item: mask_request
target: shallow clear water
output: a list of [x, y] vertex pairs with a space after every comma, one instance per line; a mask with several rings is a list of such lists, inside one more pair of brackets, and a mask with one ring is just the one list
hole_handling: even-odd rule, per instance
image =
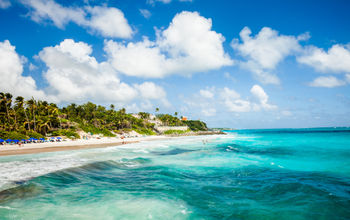
[[225, 136], [209, 136], [187, 137], [164, 141], [145, 142], [136, 144], [99, 149], [18, 156], [0, 157], [0, 219], [350, 219], [350, 129], [336, 128], [332, 129], [247, 130], [230, 132]]

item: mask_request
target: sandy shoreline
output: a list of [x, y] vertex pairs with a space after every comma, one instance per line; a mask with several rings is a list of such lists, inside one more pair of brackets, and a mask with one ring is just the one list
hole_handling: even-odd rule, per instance
[[[49, 152], [76, 150], [88, 149], [95, 148], [102, 148], [106, 147], [113, 146], [123, 145], [123, 140], [119, 138], [103, 138], [99, 139], [95, 139], [83, 140], [81, 139], [72, 141], [70, 140], [59, 142], [34, 143], [30, 144], [25, 144], [20, 147], [17, 145], [0, 145], [0, 156], [5, 156], [27, 154], [31, 154]], [[124, 144], [138, 143], [139, 142], [144, 141], [159, 140], [172, 138], [165, 136], [148, 136], [146, 137], [140, 137], [130, 138], [124, 139]]]

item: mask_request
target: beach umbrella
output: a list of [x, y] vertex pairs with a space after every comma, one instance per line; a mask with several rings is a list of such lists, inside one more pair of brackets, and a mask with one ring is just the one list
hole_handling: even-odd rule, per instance
[[61, 137], [57, 137], [57, 139], [63, 139]]
[[28, 140], [22, 139], [21, 140], [22, 142], [26, 142]]
[[37, 138], [33, 138], [33, 140], [39, 140]]
[[2, 143], [6, 140], [1, 139], [0, 138], [0, 143]]
[[14, 140], [13, 141], [13, 142], [18, 143], [20, 141], [16, 139]]
[[8, 142], [8, 143], [13, 141], [11, 140], [13, 139], [7, 139], [6, 142]]
[[40, 138], [40, 140], [44, 141], [45, 139], [44, 138]]
[[55, 137], [51, 137], [51, 139], [55, 139]]

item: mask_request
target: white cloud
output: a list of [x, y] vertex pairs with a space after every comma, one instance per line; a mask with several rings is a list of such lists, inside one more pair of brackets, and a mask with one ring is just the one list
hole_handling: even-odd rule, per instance
[[346, 82], [342, 80], [340, 80], [333, 76], [322, 76], [317, 78], [309, 84], [310, 86], [315, 87], [323, 87], [330, 88], [342, 86], [346, 84]]
[[95, 58], [91, 56], [92, 51], [92, 47], [82, 42], [75, 42], [70, 39], [66, 39], [59, 44], [53, 47], [45, 47], [39, 54], [40, 59], [45, 63], [48, 68], [44, 75], [49, 85], [48, 92], [56, 97], [60, 101], [77, 101], [84, 100], [107, 101], [115, 101], [126, 102], [133, 99], [137, 96], [137, 90], [122, 82], [117, 78], [116, 73], [106, 62], [98, 63]]
[[21, 57], [16, 53], [14, 45], [13, 47], [8, 40], [3, 41], [5, 42], [0, 42], [0, 88], [1, 92], [7, 92], [11, 93], [16, 96], [22, 96], [26, 98], [31, 98], [32, 96], [36, 98], [41, 98], [45, 97], [44, 92], [40, 90], [38, 90], [35, 82], [33, 78], [29, 76], [22, 76], [23, 70], [23, 65]]
[[254, 85], [251, 89], [250, 91], [253, 95], [256, 99], [257, 97], [258, 104], [254, 104], [254, 109], [255, 107], [258, 111], [261, 108], [265, 110], [272, 110], [277, 108], [277, 106], [269, 104], [268, 105], [268, 101], [269, 97], [268, 96], [261, 86], [257, 85]]
[[201, 16], [196, 12], [181, 12], [174, 17], [168, 28], [162, 31], [157, 31], [157, 37], [156, 41], [149, 41], [146, 37], [140, 42], [126, 44], [115, 42], [110, 40], [105, 42], [105, 50], [109, 55], [110, 61], [115, 69], [127, 75], [142, 77], [163, 77], [171, 74], [190, 75], [196, 72], [202, 72], [220, 68], [223, 66], [232, 65], [232, 61], [229, 56], [225, 53], [222, 44], [225, 40], [223, 36], [211, 30], [212, 24], [211, 19], [207, 19]]
[[228, 111], [235, 112], [249, 112], [251, 109], [251, 104], [250, 102], [246, 100], [242, 100], [240, 99], [234, 100], [226, 99], [224, 102], [228, 110]]
[[11, 2], [8, 0], [0, 0], [0, 8], [5, 9], [10, 7], [11, 6]]
[[220, 97], [223, 99], [238, 99], [240, 98], [240, 94], [235, 91], [235, 90], [227, 88], [228, 87], [224, 87], [220, 93]]
[[210, 99], [214, 97], [213, 89], [201, 89], [199, 92], [200, 95], [205, 98]]
[[151, 17], [151, 15], [152, 15], [150, 11], [146, 9], [139, 9], [141, 15], [147, 19]]
[[110, 7], [106, 7], [97, 6], [93, 7], [86, 7], [87, 11], [91, 14], [91, 18], [88, 22], [87, 20], [85, 25], [89, 27], [94, 31], [98, 32], [103, 36], [107, 37], [130, 38], [133, 32], [126, 19], [122, 11], [116, 8]]
[[267, 84], [279, 84], [279, 79], [275, 74], [271, 73], [282, 60], [286, 57], [300, 50], [301, 48], [298, 41], [304, 40], [308, 38], [308, 34], [304, 34], [297, 37], [293, 36], [281, 35], [276, 31], [268, 27], [262, 28], [260, 32], [255, 36], [251, 36], [251, 31], [248, 27], [244, 27], [240, 33], [241, 43], [238, 39], [234, 39], [231, 43], [232, 48], [238, 52], [242, 56], [246, 58], [246, 61], [241, 63], [243, 67], [249, 69], [260, 82]]
[[95, 57], [91, 56], [92, 50], [91, 46], [83, 42], [76, 42], [70, 39], [66, 39], [58, 45], [50, 47], [46, 47], [40, 52], [38, 56], [46, 65], [48, 69], [42, 74], [47, 81], [48, 86], [45, 90], [47, 95], [54, 97], [56, 102], [84, 102], [88, 100], [100, 103], [105, 103], [109, 102], [117, 103], [121, 105], [136, 100], [147, 102], [147, 100], [159, 100], [165, 105], [167, 104], [166, 93], [163, 88], [151, 82], [146, 82], [139, 84], [129, 85], [120, 81], [115, 70], [110, 65], [108, 62], [98, 62]]
[[23, 4], [31, 8], [29, 15], [33, 21], [40, 23], [46, 21], [52, 21], [55, 26], [62, 29], [70, 22], [74, 22], [78, 25], [88, 28], [92, 32], [97, 33], [105, 37], [129, 38], [132, 36], [133, 32], [126, 19], [124, 16], [123, 12], [116, 8], [103, 6], [87, 7], [77, 8], [79, 7], [65, 7], [57, 3], [53, 0], [21, 0]]
[[324, 73], [350, 73], [350, 44], [342, 45], [336, 44], [331, 47], [328, 51], [323, 50], [323, 49], [312, 46], [307, 47], [304, 51], [304, 54], [297, 58], [297, 61], [301, 63], [313, 67], [317, 71]]
[[150, 99], [162, 99], [166, 98], [166, 93], [162, 87], [156, 85], [152, 82], [145, 82], [139, 85], [135, 85], [135, 87], [139, 90], [140, 94], [143, 98]]
[[32, 71], [37, 69], [38, 67], [31, 63], [29, 65], [29, 70]]
[[228, 111], [233, 112], [249, 112], [251, 109], [251, 104], [250, 102], [246, 100], [240, 99], [240, 94], [235, 91], [235, 90], [225, 87], [220, 91], [220, 95], [219, 96], [226, 107]]
[[233, 89], [225, 87], [223, 88], [217, 88], [213, 87], [199, 90], [199, 92], [193, 95], [188, 99], [184, 99], [184, 103], [187, 105], [181, 108], [184, 113], [191, 115], [195, 113], [200, 117], [210, 117], [216, 115], [219, 110], [221, 115], [223, 112], [238, 113], [252, 112], [265, 111], [269, 111], [276, 110], [278, 107], [269, 103], [269, 98], [265, 91], [259, 85], [254, 85], [250, 91], [251, 95], [242, 99], [241, 95]]
[[78, 24], [83, 24], [85, 21], [85, 14], [84, 10], [80, 8], [64, 7], [57, 3], [53, 0], [46, 0], [48, 1], [40, 0], [22, 0], [23, 4], [32, 8], [33, 9], [29, 14], [32, 20], [38, 23], [47, 20], [53, 21], [54, 25], [60, 28], [64, 28], [65, 25], [70, 22], [74, 22]]
[[269, 97], [268, 96], [263, 89], [263, 88], [258, 85], [254, 85], [251, 89], [250, 91], [253, 96], [253, 100], [247, 100], [240, 98], [240, 95], [235, 91], [226, 87], [221, 91], [220, 96], [222, 99], [224, 104], [225, 104], [229, 111], [234, 112], [245, 112], [254, 111], [267, 110], [272, 110], [277, 109], [277, 106], [269, 104], [268, 101]]

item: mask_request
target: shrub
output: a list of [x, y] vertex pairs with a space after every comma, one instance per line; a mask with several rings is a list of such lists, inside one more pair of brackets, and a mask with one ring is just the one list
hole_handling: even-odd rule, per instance
[[69, 138], [73, 137], [76, 138], [80, 138], [79, 134], [73, 130], [71, 129], [60, 129], [58, 130], [52, 131], [51, 135], [54, 136], [65, 136]]
[[92, 125], [80, 125], [80, 128], [84, 131], [88, 133], [89, 132], [93, 134], [102, 134], [103, 136], [110, 137], [115, 137], [115, 136], [112, 132], [105, 128], [101, 129], [98, 128]]
[[190, 120], [188, 121], [184, 121], [185, 124], [193, 131], [206, 131], [208, 130], [207, 126], [204, 122], [197, 120]]
[[163, 133], [167, 135], [178, 134], [182, 134], [192, 131], [190, 130], [168, 130]]
[[153, 130], [145, 128], [135, 128], [134, 130], [138, 133], [142, 135], [156, 135], [156, 134]]
[[29, 137], [24, 134], [18, 132], [12, 131], [14, 132], [0, 131], [0, 137], [5, 140], [8, 139], [13, 139], [11, 140], [15, 139], [19, 140], [23, 139], [27, 139]]
[[43, 138], [45, 137], [41, 134], [33, 131], [27, 131], [26, 135], [27, 133], [27, 137], [28, 135], [30, 137], [40, 139], [38, 138]]

